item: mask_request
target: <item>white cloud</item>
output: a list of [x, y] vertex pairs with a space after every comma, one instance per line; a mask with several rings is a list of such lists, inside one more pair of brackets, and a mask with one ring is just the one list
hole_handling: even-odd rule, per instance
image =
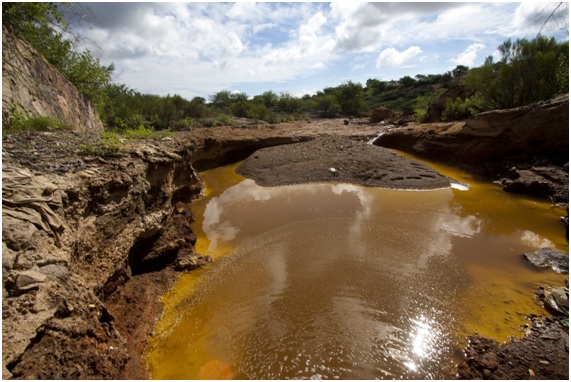
[[475, 60], [477, 56], [479, 51], [486, 47], [485, 45], [480, 43], [474, 43], [467, 47], [465, 51], [461, 53], [455, 58], [450, 60], [457, 65], [474, 66]]
[[[450, 62], [471, 66], [479, 55], [493, 53], [485, 50], [498, 45], [508, 37], [522, 37], [517, 31], [534, 31], [533, 23], [529, 22], [531, 15], [540, 15], [543, 5], [507, 3], [364, 3], [360, 2], [304, 3], [112, 3], [85, 3], [95, 17], [90, 28], [83, 28], [80, 34], [94, 42], [89, 47], [104, 64], [115, 63], [118, 76], [116, 80], [140, 91], [164, 94], [176, 92], [186, 97], [207, 96], [223, 89], [231, 89], [246, 84], [277, 82], [285, 86], [288, 81], [311, 79], [312, 84], [295, 84], [298, 89], [344, 78], [349, 74], [363, 82], [376, 74], [364, 72], [376, 62], [377, 67], [384, 67], [383, 78], [420, 74], [402, 71], [411, 60], [423, 61], [423, 73], [442, 73], [450, 69]], [[327, 74], [327, 79], [312, 80], [321, 73]]]
[[388, 48], [382, 51], [379, 55], [376, 62], [376, 67], [391, 66], [400, 66], [418, 55], [422, 52], [421, 48], [417, 46], [412, 46], [407, 49], [401, 52], [400, 52], [393, 48]]

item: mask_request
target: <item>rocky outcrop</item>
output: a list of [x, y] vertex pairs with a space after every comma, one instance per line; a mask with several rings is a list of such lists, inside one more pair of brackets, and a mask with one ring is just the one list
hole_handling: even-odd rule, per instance
[[364, 143], [345, 138], [327, 137], [300, 143], [266, 148], [257, 151], [245, 160], [236, 170], [238, 174], [256, 181], [258, 185], [269, 187], [308, 183], [348, 183], [372, 187], [395, 189], [429, 190], [450, 187], [450, 179], [433, 170], [428, 166], [398, 155], [391, 150], [383, 149]]
[[515, 166], [510, 169], [499, 182], [507, 192], [523, 194], [539, 197], [548, 197], [555, 201], [568, 202], [568, 192], [569, 178], [568, 173], [561, 166], [524, 166], [519, 168]]
[[22, 112], [30, 116], [45, 116], [57, 119], [72, 127], [75, 131], [103, 131], [104, 127], [94, 106], [85, 96], [58, 71], [51, 65], [25, 41], [16, 37], [3, 27], [2, 34], [2, 121], [6, 123], [9, 113]]
[[[540, 183], [555, 182], [555, 185], [542, 185], [532, 186], [531, 191], [537, 196], [550, 196], [560, 200], [569, 199], [557, 191], [558, 184], [568, 184], [568, 167], [563, 166], [568, 163], [569, 149], [569, 98], [567, 94], [548, 101], [513, 109], [492, 111], [479, 114], [463, 122], [427, 124], [417, 124], [404, 128], [394, 129], [384, 134], [375, 141], [375, 145], [402, 150], [425, 158], [468, 166], [485, 176], [497, 179], [508, 178], [512, 181], [506, 183], [506, 190], [511, 191], [526, 189], [512, 182], [529, 174], [524, 173], [516, 174], [511, 169], [516, 165], [519, 170], [527, 170], [535, 166], [534, 174], [543, 174]], [[544, 169], [551, 166], [550, 170]]]

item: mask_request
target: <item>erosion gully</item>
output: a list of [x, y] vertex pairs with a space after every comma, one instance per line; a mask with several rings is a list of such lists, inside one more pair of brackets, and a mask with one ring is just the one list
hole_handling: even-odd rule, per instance
[[405, 191], [368, 188], [345, 184], [315, 184], [264, 188], [234, 173], [237, 163], [201, 173], [206, 185], [206, 196], [190, 205], [197, 219], [193, 227], [198, 236], [197, 251], [211, 256], [216, 260], [204, 269], [185, 274], [163, 299], [165, 310], [147, 347], [146, 362], [154, 379], [446, 379], [454, 376], [456, 364], [461, 360], [466, 336], [476, 332], [503, 342], [510, 336], [521, 336], [520, 328], [529, 313], [545, 314], [533, 295], [539, 285], [563, 285], [565, 277], [549, 270], [539, 270], [528, 264], [521, 254], [547, 245], [569, 251], [559, 219], [565, 210], [545, 202], [503, 192], [499, 186], [479, 181], [461, 170], [433, 163], [428, 164], [458, 182], [452, 188], [429, 191]]

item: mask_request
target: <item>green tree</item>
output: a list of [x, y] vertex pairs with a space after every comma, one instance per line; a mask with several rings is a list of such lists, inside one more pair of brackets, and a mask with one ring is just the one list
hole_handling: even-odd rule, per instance
[[229, 112], [232, 102], [231, 92], [228, 90], [223, 90], [214, 94], [209, 97], [211, 105], [222, 112]]
[[44, 27], [49, 28], [51, 24], [62, 24], [63, 18], [57, 7], [57, 3], [41, 2], [31, 2], [27, 3], [17, 2], [2, 2], [2, 19], [3, 25], [14, 33], [21, 34], [25, 38], [30, 35], [37, 33], [38, 29]]
[[364, 97], [363, 86], [359, 83], [354, 83], [349, 81], [337, 87], [336, 91], [336, 95], [337, 101], [342, 112], [347, 115], [357, 115], [363, 111], [364, 107]]
[[416, 84], [416, 80], [413, 78], [409, 76], [405, 76], [401, 78], [398, 81], [401, 86], [408, 87], [414, 86]]
[[318, 111], [320, 116], [325, 117], [335, 117], [337, 113], [341, 111], [341, 107], [337, 101], [337, 97], [332, 94], [327, 94], [320, 92], [314, 98], [314, 108]]
[[194, 97], [190, 102], [187, 107], [186, 113], [188, 117], [197, 118], [203, 118], [208, 114], [208, 110], [206, 104], [206, 100], [202, 97]]
[[486, 109], [502, 109], [516, 107], [551, 98], [563, 89], [568, 89], [568, 82], [562, 74], [568, 68], [561, 70], [561, 64], [568, 55], [569, 46], [568, 41], [559, 43], [553, 38], [539, 36], [532, 40], [519, 39], [514, 42], [507, 40], [497, 48], [502, 56], [496, 64], [490, 55], [481, 67], [471, 69], [464, 78], [466, 86], [481, 95]]
[[277, 94], [270, 90], [265, 92], [258, 96], [254, 97], [254, 101], [259, 101], [264, 104], [266, 108], [272, 108], [276, 106], [279, 98]]
[[469, 69], [467, 66], [462, 65], [458, 65], [455, 69], [452, 70], [452, 74], [453, 78], [457, 79], [458, 78], [463, 78], [468, 73]]
[[288, 92], [281, 92], [278, 97], [277, 104], [277, 108], [281, 111], [287, 113], [292, 113], [297, 112], [301, 110], [302, 104], [301, 100]]

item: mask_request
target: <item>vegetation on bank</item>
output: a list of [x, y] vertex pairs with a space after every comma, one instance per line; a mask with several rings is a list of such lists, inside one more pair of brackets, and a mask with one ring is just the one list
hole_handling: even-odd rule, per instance
[[[427, 110], [437, 107], [442, 111], [437, 115], [440, 120], [461, 119], [482, 111], [520, 106], [550, 98], [561, 93], [567, 93], [569, 85], [569, 41], [561, 42], [539, 35], [533, 40], [522, 39], [508, 40], [498, 47], [500, 58], [496, 63], [490, 55], [481, 67], [471, 68], [460, 65], [451, 71], [442, 74], [409, 76], [396, 80], [368, 79], [365, 85], [349, 81], [334, 87], [328, 87], [314, 94], [297, 97], [287, 92], [277, 93], [271, 90], [255, 96], [223, 90], [210, 96], [208, 100], [198, 96], [189, 101], [177, 94], [164, 96], [141, 93], [125, 85], [111, 82], [113, 65], [105, 66], [88, 51], [79, 51], [74, 48], [79, 38], [66, 35], [67, 26], [56, 3], [3, 3], [2, 18], [5, 27], [27, 40], [88, 97], [93, 101], [106, 128], [128, 135], [163, 130], [186, 130], [194, 126], [205, 127], [238, 123], [238, 118], [248, 118], [273, 123], [304, 119], [312, 117], [367, 116], [375, 107], [382, 106], [421, 121], [427, 119]], [[19, 117], [11, 120], [9, 130], [18, 131], [37, 124], [34, 119]]]

